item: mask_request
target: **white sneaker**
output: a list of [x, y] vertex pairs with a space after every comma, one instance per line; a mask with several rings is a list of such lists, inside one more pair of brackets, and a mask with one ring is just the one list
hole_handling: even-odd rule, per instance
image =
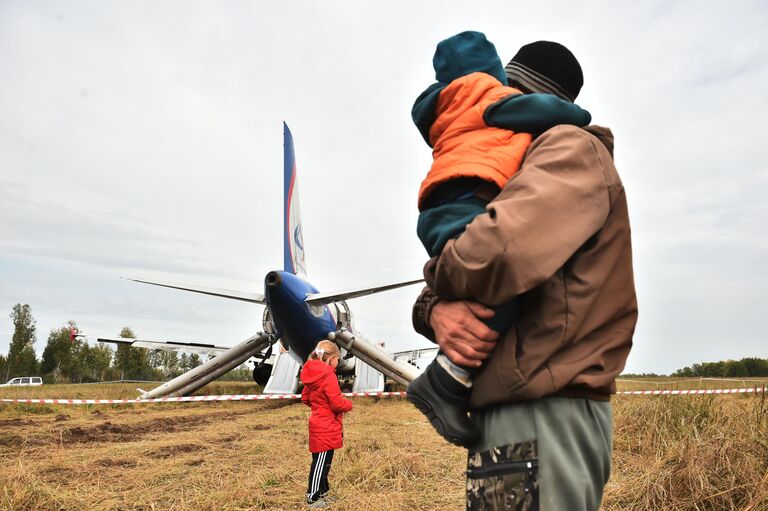
[[325, 500], [321, 499], [309, 504], [309, 508], [321, 508], [326, 506], [327, 504]]

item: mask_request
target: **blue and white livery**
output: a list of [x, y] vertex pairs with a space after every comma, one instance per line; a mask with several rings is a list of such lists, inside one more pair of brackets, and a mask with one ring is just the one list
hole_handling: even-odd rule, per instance
[[296, 177], [296, 165], [293, 144], [293, 137], [288, 127], [284, 122], [284, 234], [284, 270], [297, 275], [306, 276], [306, 263], [299, 202], [298, 183]]

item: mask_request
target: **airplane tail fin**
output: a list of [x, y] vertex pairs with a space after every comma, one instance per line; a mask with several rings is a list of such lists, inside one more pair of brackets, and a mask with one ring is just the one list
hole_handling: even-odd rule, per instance
[[306, 265], [298, 193], [298, 187], [294, 149], [293, 138], [288, 126], [284, 122], [284, 258], [284, 270], [293, 274], [306, 275]]

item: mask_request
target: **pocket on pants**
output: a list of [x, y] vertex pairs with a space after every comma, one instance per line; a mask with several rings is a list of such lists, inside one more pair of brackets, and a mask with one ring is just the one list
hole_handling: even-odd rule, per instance
[[494, 448], [479, 452], [469, 452], [467, 466], [467, 510], [480, 511], [501, 510], [524, 511], [539, 511], [537, 441], [533, 440]]

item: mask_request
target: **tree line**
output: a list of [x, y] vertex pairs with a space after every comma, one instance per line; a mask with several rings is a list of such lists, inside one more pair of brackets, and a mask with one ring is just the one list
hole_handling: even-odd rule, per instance
[[[41, 376], [46, 383], [80, 383], [122, 380], [168, 380], [203, 363], [200, 355], [162, 351], [154, 351], [119, 344], [116, 350], [101, 342], [91, 347], [85, 340], [71, 335], [78, 332], [75, 321], [69, 320], [65, 326], [50, 331], [41, 359], [37, 358], [34, 346], [36, 340], [36, 324], [29, 305], [19, 303], [14, 306], [10, 315], [14, 326], [14, 331], [7, 356], [0, 355], [0, 380], [4, 382], [19, 376]], [[250, 370], [244, 365], [229, 373], [225, 379], [232, 380], [250, 379]], [[120, 338], [137, 338], [130, 327], [123, 327], [119, 334]]]
[[712, 362], [697, 363], [674, 372], [671, 376], [680, 377], [768, 377], [768, 359], [763, 359], [752, 357], [748, 357], [737, 360], [731, 360]]
[[[729, 360], [714, 362], [695, 363], [691, 365], [675, 371], [667, 376], [674, 377], [695, 377], [718, 378], [727, 378], [736, 377], [740, 378], [759, 377], [768, 377], [768, 359], [764, 359], [753, 357], [749, 357], [738, 360]], [[664, 377], [668, 375], [652, 373], [623, 373], [621, 377], [629, 378], [633, 377], [637, 378]]]

